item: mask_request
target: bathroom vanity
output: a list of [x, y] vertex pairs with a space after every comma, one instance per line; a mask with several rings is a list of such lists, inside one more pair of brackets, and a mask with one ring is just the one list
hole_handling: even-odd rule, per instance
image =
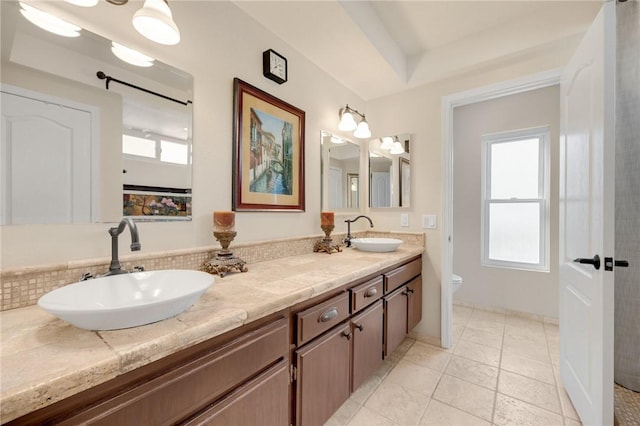
[[[406, 245], [391, 253], [368, 253], [350, 250], [334, 255], [308, 254], [254, 264], [248, 273], [230, 275], [218, 280], [191, 309], [176, 317], [151, 325], [129, 329], [95, 333], [77, 329], [40, 311], [36, 307], [4, 312], [10, 328], [22, 316], [36, 316], [37, 320], [27, 320], [27, 324], [39, 323], [60, 333], [56, 344], [37, 349], [39, 355], [50, 354], [31, 370], [18, 371], [25, 377], [3, 379], [2, 401], [3, 421], [13, 420], [9, 424], [256, 424], [306, 425], [323, 424], [362, 382], [375, 370], [420, 320], [421, 304], [421, 265], [422, 247]], [[72, 354], [64, 348], [66, 341], [95, 338], [97, 346], [106, 345], [105, 359], [97, 362], [92, 355]], [[12, 368], [19, 360], [12, 358], [11, 338], [34, 339], [42, 330], [12, 330], [3, 339], [9, 350], [2, 355], [4, 375], [13, 373]], [[66, 355], [69, 365], [55, 375], [50, 373]], [[24, 353], [21, 360], [28, 363], [31, 354]]]

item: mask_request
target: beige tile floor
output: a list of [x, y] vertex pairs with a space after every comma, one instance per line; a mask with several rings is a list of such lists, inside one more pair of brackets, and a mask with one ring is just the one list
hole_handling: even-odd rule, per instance
[[325, 426], [387, 425], [392, 426], [419, 425], [531, 425], [542, 426], [563, 425], [572, 426], [581, 424], [576, 413], [559, 381], [558, 360], [558, 326], [509, 314], [498, 313], [455, 305], [453, 322], [454, 346], [447, 350], [408, 338], [386, 361], [381, 368], [345, 402]]

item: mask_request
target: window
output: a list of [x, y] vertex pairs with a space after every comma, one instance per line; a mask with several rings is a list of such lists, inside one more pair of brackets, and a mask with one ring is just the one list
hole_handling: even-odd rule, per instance
[[159, 161], [163, 163], [171, 163], [179, 165], [191, 165], [190, 144], [186, 141], [175, 139], [170, 138], [166, 136], [161, 136], [148, 132], [137, 132], [133, 130], [127, 130], [123, 135], [123, 143], [122, 147], [123, 153], [134, 158], [140, 159], [142, 157], [148, 160]]
[[483, 136], [482, 209], [482, 265], [549, 271], [549, 128], [545, 127], [487, 135]]

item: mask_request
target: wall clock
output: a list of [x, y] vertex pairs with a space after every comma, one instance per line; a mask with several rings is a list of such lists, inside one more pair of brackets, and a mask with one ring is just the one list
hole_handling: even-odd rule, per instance
[[263, 75], [279, 84], [286, 82], [288, 78], [287, 63], [287, 59], [273, 50], [270, 49], [263, 52]]

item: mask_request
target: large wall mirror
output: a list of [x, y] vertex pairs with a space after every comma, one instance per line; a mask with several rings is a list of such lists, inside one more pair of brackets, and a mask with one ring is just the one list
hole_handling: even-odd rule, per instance
[[321, 161], [322, 175], [321, 181], [322, 189], [322, 210], [338, 211], [345, 210], [355, 211], [360, 209], [362, 186], [360, 161], [361, 155], [360, 145], [355, 142], [329, 132], [321, 131]]
[[369, 207], [374, 208], [408, 208], [411, 204], [411, 181], [410, 134], [397, 134], [369, 140]]
[[[192, 155], [192, 117], [193, 79], [191, 75], [151, 58], [151, 66], [135, 66], [120, 59], [112, 49], [118, 49], [111, 41], [82, 29], [78, 37], [66, 38], [45, 31], [27, 21], [20, 12], [19, 3], [12, 1], [1, 1], [2, 160], [2, 225], [107, 222], [119, 220], [123, 216], [131, 216], [138, 220], [189, 220], [191, 215]], [[100, 70], [106, 78], [97, 78]]]

